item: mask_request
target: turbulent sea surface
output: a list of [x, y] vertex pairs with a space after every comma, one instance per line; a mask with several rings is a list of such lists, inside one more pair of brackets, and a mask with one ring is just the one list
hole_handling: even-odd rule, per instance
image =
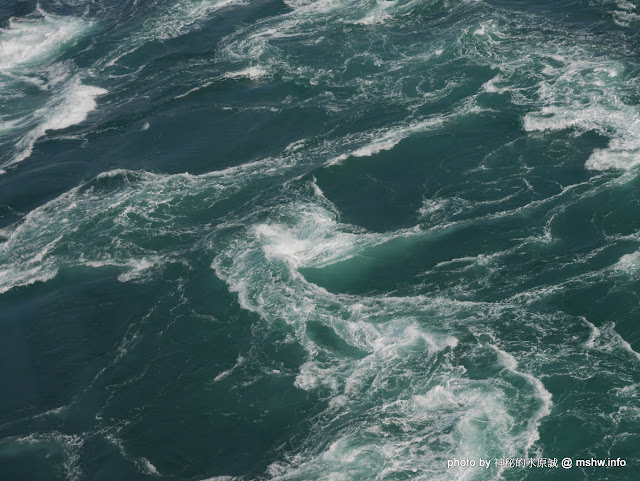
[[[0, 2], [0, 479], [5, 480], [388, 481], [411, 480], [640, 480], [640, 0], [104, 0], [7, 0]], [[627, 467], [520, 468], [496, 465], [495, 458], [624, 458]], [[448, 466], [449, 459], [492, 459], [490, 467]]]

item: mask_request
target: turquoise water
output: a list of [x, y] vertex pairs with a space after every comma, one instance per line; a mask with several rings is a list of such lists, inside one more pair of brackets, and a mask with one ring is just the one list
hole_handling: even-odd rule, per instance
[[[28, 0], [0, 5], [0, 480], [347, 480], [636, 480], [640, 475], [640, 8], [638, 0], [314, 0]], [[521, 468], [496, 465], [495, 459], [564, 459], [624, 459], [625, 467]], [[490, 467], [448, 465], [449, 461], [492, 459]]]

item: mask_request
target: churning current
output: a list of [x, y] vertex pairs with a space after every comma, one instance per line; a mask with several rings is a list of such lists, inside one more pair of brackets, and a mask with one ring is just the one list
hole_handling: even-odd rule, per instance
[[7, 0], [0, 3], [0, 480], [308, 481], [637, 480], [640, 469], [640, 0]]

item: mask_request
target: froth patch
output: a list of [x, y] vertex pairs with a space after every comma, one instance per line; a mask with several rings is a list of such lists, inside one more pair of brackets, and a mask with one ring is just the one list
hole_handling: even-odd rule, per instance
[[616, 5], [618, 9], [613, 12], [612, 15], [615, 23], [623, 27], [631, 27], [638, 24], [640, 21], [640, 16], [635, 11], [637, 6], [626, 0], [618, 0]]
[[627, 254], [621, 257], [618, 262], [614, 265], [614, 269], [618, 270], [618, 271], [630, 274], [637, 273], [640, 269], [640, 252], [634, 252], [636, 253]]
[[396, 7], [398, 1], [390, 0], [392, 1], [387, 1], [377, 4], [375, 8], [362, 18], [352, 23], [366, 26], [384, 23], [387, 19], [391, 18], [390, 10]]
[[540, 405], [537, 412], [529, 421], [529, 429], [525, 433], [526, 442], [525, 449], [528, 455], [528, 451], [540, 437], [539, 432], [540, 421], [551, 413], [552, 404], [552, 395], [545, 387], [541, 380], [531, 374], [518, 370], [518, 363], [515, 357], [494, 345], [489, 345], [498, 355], [498, 357], [505, 368], [514, 374], [521, 377], [533, 387], [535, 397]]
[[613, 60], [601, 61], [579, 58], [571, 61], [563, 57], [559, 60], [564, 63], [561, 67], [552, 68], [548, 66], [546, 74], [554, 77], [553, 81], [544, 81], [539, 84], [538, 95], [543, 105], [540, 110], [526, 114], [523, 120], [523, 128], [529, 132], [559, 131], [573, 128], [579, 132], [594, 131], [610, 139], [608, 148], [594, 150], [584, 166], [591, 170], [627, 170], [640, 163], [640, 112], [636, 106], [628, 105], [621, 100], [622, 94], [631, 84], [621, 74], [625, 69]]
[[350, 157], [367, 157], [372, 156], [381, 152], [391, 150], [403, 140], [416, 133], [427, 131], [434, 128], [440, 127], [444, 122], [444, 118], [435, 117], [413, 122], [384, 130], [375, 130], [368, 133], [366, 138], [370, 141], [352, 151], [335, 157], [328, 162], [328, 165], [335, 165], [339, 164]]
[[232, 79], [237, 78], [245, 78], [256, 79], [264, 76], [268, 73], [264, 68], [258, 67], [249, 67], [242, 70], [229, 72], [224, 74], [224, 78], [228, 78]]
[[238, 357], [235, 364], [231, 368], [220, 373], [213, 379], [213, 382], [219, 382], [225, 379], [233, 373], [236, 369], [240, 367], [244, 364], [245, 360], [242, 356], [238, 356]]
[[[20, 222], [0, 230], [0, 293], [18, 286], [23, 286], [53, 278], [60, 268], [81, 266], [90, 267], [114, 266], [123, 270], [118, 279], [123, 282], [146, 280], [168, 263], [179, 263], [187, 266], [180, 256], [181, 251], [195, 249], [200, 240], [192, 237], [197, 232], [180, 226], [187, 212], [189, 216], [196, 216], [195, 207], [201, 205], [205, 209], [256, 179], [275, 174], [275, 166], [280, 166], [278, 159], [267, 159], [197, 176], [186, 174], [164, 175], [118, 169], [104, 173], [30, 212]], [[168, 244], [162, 249], [150, 248], [146, 243], [150, 231], [154, 236], [163, 236]]]
[[9, 70], [38, 63], [54, 57], [75, 39], [81, 35], [91, 24], [81, 19], [74, 17], [64, 17], [52, 15], [38, 9], [37, 15], [31, 18], [19, 19], [11, 19], [7, 28], [0, 30], [0, 70]]
[[128, 39], [128, 41], [115, 51], [106, 59], [105, 66], [109, 67], [115, 65], [119, 60], [136, 51], [146, 43], [159, 40], [168, 40], [186, 35], [198, 29], [219, 10], [223, 10], [229, 7], [247, 4], [246, 0], [185, 0], [174, 2], [173, 6], [159, 13], [145, 22], [143, 30]]
[[5, 168], [20, 162], [30, 156], [36, 141], [50, 131], [61, 130], [85, 121], [89, 113], [97, 107], [96, 97], [106, 94], [107, 90], [99, 87], [84, 85], [76, 78], [68, 84], [61, 92], [50, 100], [42, 107], [34, 112], [33, 117], [37, 124], [19, 140], [16, 146], [16, 152], [13, 158], [1, 167]]
[[160, 476], [160, 474], [157, 469], [147, 458], [141, 457], [136, 463], [141, 470], [147, 474], [153, 475], [156, 476]]
[[[308, 446], [294, 458], [270, 465], [269, 474], [275, 479], [315, 479], [321, 475], [337, 477], [347, 469], [354, 477], [368, 479], [383, 472], [389, 477], [410, 472], [417, 479], [436, 479], [443, 474], [442, 458], [513, 454], [529, 448], [536, 440], [538, 423], [548, 412], [550, 396], [539, 380], [518, 366], [518, 360], [502, 350], [500, 379], [470, 379], [456, 359], [465, 334], [456, 327], [485, 307], [424, 296], [397, 297], [336, 294], [310, 283], [297, 269], [304, 266], [319, 266], [341, 261], [361, 251], [364, 246], [405, 235], [402, 231], [383, 234], [373, 234], [338, 222], [332, 207], [322, 195], [311, 190], [307, 193], [313, 201], [292, 203], [274, 208], [270, 220], [248, 226], [227, 245], [212, 263], [216, 274], [227, 283], [231, 292], [237, 293], [240, 306], [259, 315], [267, 329], [287, 330], [290, 334], [286, 342], [297, 342], [308, 353], [293, 382], [296, 388], [307, 391], [320, 391], [329, 403], [313, 426], [313, 436], [328, 440], [321, 446]], [[329, 335], [337, 337], [358, 353], [329, 347], [312, 335], [311, 329], [321, 323]], [[526, 411], [526, 421], [518, 424], [514, 414], [520, 408], [506, 393], [514, 388], [533, 401]], [[425, 438], [436, 440], [437, 450], [423, 444]], [[470, 476], [471, 472], [462, 469], [457, 475]], [[423, 446], [419, 454], [412, 447]], [[365, 415], [352, 416], [354, 410]]]
[[584, 321], [591, 329], [591, 333], [588, 340], [585, 344], [587, 348], [607, 353], [621, 351], [630, 356], [636, 362], [640, 361], [640, 354], [631, 347], [630, 343], [625, 340], [615, 329], [615, 323], [611, 322], [606, 323], [599, 328], [585, 319]]
[[241, 5], [245, 3], [244, 0], [188, 0], [179, 2], [156, 20], [153, 25], [153, 35], [148, 38], [168, 39], [180, 36], [190, 32], [194, 28], [202, 21], [207, 19], [209, 15], [219, 10], [235, 5]]
[[207, 478], [200, 481], [241, 481], [241, 478], [239, 478], [232, 476], [214, 476], [216, 477]]
[[17, 270], [10, 268], [0, 270], [0, 294], [4, 293], [16, 286], [25, 286], [33, 284], [37, 282], [45, 282], [54, 278], [57, 274], [57, 269], [45, 269], [41, 266], [35, 266], [29, 269]]

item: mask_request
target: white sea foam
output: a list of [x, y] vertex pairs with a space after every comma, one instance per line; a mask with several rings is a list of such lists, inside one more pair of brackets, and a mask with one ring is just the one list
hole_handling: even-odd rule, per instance
[[640, 361], [640, 353], [634, 350], [631, 346], [615, 329], [615, 323], [608, 322], [599, 328], [585, 319], [583, 320], [591, 329], [591, 333], [587, 342], [585, 343], [586, 347], [604, 352], [614, 352], [618, 350], [625, 352], [629, 355], [636, 361]]
[[[234, 69], [242, 70], [257, 65], [271, 73], [280, 73], [286, 79], [322, 86], [316, 98], [304, 100], [307, 104], [311, 102], [330, 112], [361, 108], [363, 101], [367, 102], [373, 99], [388, 98], [408, 104], [406, 109], [410, 112], [427, 101], [432, 101], [446, 93], [425, 92], [419, 97], [408, 97], [402, 88], [403, 80], [423, 76], [428, 70], [419, 67], [427, 61], [436, 58], [443, 52], [442, 48], [432, 48], [428, 54], [424, 49], [424, 44], [416, 45], [401, 55], [374, 52], [365, 48], [361, 42], [347, 42], [340, 45], [332, 45], [332, 30], [346, 23], [370, 26], [388, 22], [410, 12], [416, 2], [379, 1], [363, 2], [356, 0], [341, 2], [334, 0], [288, 1], [292, 10], [282, 15], [267, 18], [247, 28], [243, 28], [226, 38], [221, 47], [219, 55], [221, 61], [231, 63]], [[321, 66], [308, 62], [296, 55], [288, 55], [281, 42], [282, 38], [292, 38], [304, 45], [313, 46], [324, 43], [327, 49], [335, 50], [335, 62]], [[341, 75], [362, 62], [370, 63], [376, 68], [369, 74], [355, 78], [349, 74]], [[336, 99], [335, 94], [346, 88], [355, 92], [350, 99]], [[375, 28], [371, 33], [376, 37], [381, 34]]]
[[[592, 46], [597, 42], [591, 37], [574, 39], [569, 32], [561, 29], [555, 32], [558, 43], [551, 43], [544, 36], [526, 31], [519, 37], [520, 26], [515, 22], [507, 22], [509, 30], [495, 21], [483, 22], [473, 33], [474, 40], [462, 35], [457, 46], [460, 56], [468, 59], [473, 52], [474, 62], [479, 61], [499, 72], [481, 86], [483, 91], [492, 94], [510, 93], [512, 102], [525, 107], [529, 112], [523, 116], [523, 126], [526, 132], [542, 132], [570, 130], [578, 134], [593, 130], [609, 140], [607, 148], [595, 149], [584, 166], [591, 170], [629, 170], [640, 163], [640, 111], [635, 104], [626, 100], [637, 88], [637, 79], [628, 73], [626, 62], [612, 51], [600, 51]], [[628, 18], [634, 14], [627, 1], [620, 5], [622, 14]]]
[[22, 161], [31, 155], [36, 141], [45, 135], [48, 131], [61, 130], [85, 121], [89, 113], [97, 107], [96, 98], [107, 93], [106, 89], [82, 84], [79, 79], [74, 79], [58, 94], [48, 101], [45, 105], [34, 112], [31, 117], [36, 125], [19, 140], [16, 146], [16, 152], [12, 159], [0, 166], [4, 169]]
[[490, 93], [494, 93], [503, 94], [509, 90], [509, 86], [500, 87], [495, 84], [502, 82], [504, 82], [504, 78], [499, 74], [490, 80], [484, 83], [482, 87], [486, 92]]
[[48, 14], [39, 8], [33, 16], [21, 19], [10, 19], [8, 27], [0, 30], [0, 70], [12, 70], [19, 67], [32, 66], [40, 62], [51, 59], [61, 52], [64, 48], [87, 31], [91, 24], [77, 17], [65, 17]]
[[436, 117], [413, 122], [406, 125], [395, 126], [395, 127], [367, 132], [366, 137], [367, 142], [350, 152], [339, 155], [329, 161], [327, 165], [335, 165], [339, 164], [350, 157], [366, 157], [374, 155], [383, 151], [391, 150], [399, 143], [413, 134], [428, 131], [441, 126], [444, 122], [444, 118]]
[[573, 105], [553, 106], [545, 107], [537, 114], [527, 114], [524, 120], [524, 128], [528, 131], [561, 130], [572, 128], [584, 131], [593, 130], [611, 138], [608, 148], [595, 150], [586, 162], [586, 168], [594, 170], [606, 170], [611, 169], [626, 170], [640, 163], [640, 122], [638, 110], [634, 107], [625, 105], [614, 96], [609, 99], [612, 103], [608, 105], [603, 103], [596, 96], [591, 99], [588, 106], [580, 105], [578, 99], [572, 101]]
[[390, 10], [396, 8], [397, 4], [397, 0], [393, 0], [389, 1], [383, 0], [384, 1], [377, 2], [375, 7], [367, 13], [364, 17], [353, 22], [354, 24], [367, 25], [373, 25], [383, 23], [388, 19], [391, 18]]
[[619, 0], [615, 3], [618, 10], [614, 10], [612, 14], [615, 23], [621, 26], [626, 27], [631, 27], [638, 24], [640, 21], [640, 16], [635, 11], [637, 6], [626, 0]]
[[273, 258], [285, 261], [294, 269], [301, 267], [318, 267], [349, 258], [366, 248], [383, 243], [394, 237], [414, 235], [418, 232], [414, 229], [403, 230], [389, 236], [373, 233], [341, 231], [334, 210], [318, 204], [307, 203], [295, 205], [295, 213], [300, 222], [294, 230], [285, 225], [271, 224], [262, 224], [255, 226], [255, 232], [262, 241], [262, 250], [268, 259]]
[[[52, 15], [39, 8], [32, 15], [19, 19], [11, 19], [8, 26], [0, 31], [0, 88], [8, 110], [0, 119], [0, 133], [10, 133], [15, 136], [22, 135], [15, 146], [13, 155], [0, 166], [4, 174], [8, 167], [22, 161], [31, 154], [35, 142], [49, 130], [62, 129], [80, 122], [86, 118], [86, 114], [95, 107], [94, 97], [106, 91], [82, 85], [77, 78], [71, 78], [75, 69], [72, 61], [54, 61], [61, 53], [89, 31], [93, 24], [80, 18]], [[48, 94], [48, 100], [39, 108], [22, 106], [25, 85], [34, 85]]]
[[[106, 246], [99, 240], [109, 233], [115, 234], [118, 228], [114, 217], [100, 228], [92, 238], [93, 245], [88, 244], [71, 258], [60, 256], [59, 249], [63, 250], [71, 244], [78, 245], [74, 239], [84, 224], [105, 213], [116, 212], [119, 194], [114, 191], [112, 199], [92, 194], [91, 190], [83, 192], [80, 186], [29, 213], [20, 224], [9, 229], [6, 233], [7, 240], [0, 245], [0, 291], [51, 279], [55, 276], [61, 266], [74, 265], [82, 265], [98, 267], [109, 265], [125, 267], [131, 271], [128, 275], [124, 273], [121, 280], [134, 279], [152, 267], [154, 254], [141, 251], [138, 259], [132, 255], [136, 251], [130, 251], [124, 256], [117, 248], [110, 250], [110, 243], [119, 239], [108, 240]], [[120, 191], [123, 196], [128, 197], [132, 192]], [[118, 174], [113, 172], [113, 176], [126, 175], [126, 170]], [[126, 244], [121, 247], [127, 250]], [[27, 264], [24, 259], [30, 260]]]
[[[280, 329], [282, 324], [290, 326], [293, 338], [307, 351], [307, 359], [300, 367], [293, 384], [301, 390], [329, 390], [331, 399], [322, 419], [314, 428], [332, 443], [319, 451], [311, 447], [289, 462], [272, 464], [268, 471], [274, 479], [312, 479], [322, 472], [326, 476], [337, 476], [346, 470], [360, 477], [383, 472], [388, 476], [413, 471], [415, 479], [439, 479], [443, 471], [436, 466], [442, 458], [524, 454], [537, 441], [540, 420], [550, 412], [551, 396], [539, 379], [520, 368], [515, 357], [497, 349], [508, 373], [499, 383], [471, 380], [465, 376], [465, 369], [449, 358], [460, 344], [455, 327], [485, 308], [439, 298], [418, 296], [406, 298], [354, 296], [332, 293], [307, 281], [299, 270], [311, 267], [326, 268], [359, 255], [367, 247], [389, 242], [414, 230], [380, 234], [369, 233], [337, 222], [335, 207], [314, 190], [314, 202], [284, 205], [273, 213], [274, 219], [287, 219], [253, 225], [213, 261], [214, 272], [237, 294], [241, 306], [258, 314], [266, 323]], [[347, 344], [363, 353], [357, 360], [337, 355], [308, 335], [309, 323], [321, 323]], [[523, 415], [522, 408], [511, 407], [512, 399], [498, 386], [510, 384], [514, 375], [527, 381], [526, 396], [535, 401], [526, 403], [527, 423], [516, 423], [514, 414]], [[364, 404], [370, 406], [363, 421], [346, 421], [350, 407]], [[407, 383], [406, 391], [399, 395], [388, 387], [391, 379], [396, 383]], [[423, 444], [426, 438], [439, 440], [439, 449], [433, 451]], [[471, 467], [455, 472], [461, 479], [474, 475]], [[332, 430], [332, 419], [340, 419], [344, 429]], [[435, 379], [424, 374], [436, 369]]]
[[84, 265], [89, 267], [98, 268], [110, 266], [126, 268], [125, 272], [124, 272], [118, 276], [118, 280], [122, 282], [126, 282], [143, 278], [152, 268], [162, 264], [164, 260], [161, 256], [157, 256], [154, 258], [131, 259], [121, 260], [110, 258], [106, 255], [105, 258], [97, 261], [93, 261], [89, 260], [84, 262]]
[[185, 35], [201, 27], [215, 12], [234, 6], [247, 4], [246, 0], [183, 0], [175, 3], [171, 7], [147, 19], [141, 31], [135, 35], [128, 38], [126, 44], [115, 50], [111, 56], [107, 57], [104, 65], [108, 67], [116, 64], [122, 58], [136, 51], [146, 43], [159, 40], [167, 40]]
[[148, 474], [154, 475], [155, 476], [160, 476], [160, 474], [157, 469], [147, 458], [141, 457], [139, 460], [138, 464], [142, 469], [142, 470]]
[[233, 367], [220, 373], [214, 378], [213, 382], [217, 382], [221, 381], [226, 378], [230, 375], [238, 368], [244, 364], [245, 360], [242, 356], [238, 356], [236, 362]]
[[248, 78], [255, 79], [265, 76], [268, 71], [260, 67], [249, 67], [239, 71], [229, 72], [224, 74], [224, 78], [239, 78], [244, 77]]
[[627, 273], [632, 274], [637, 273], [640, 269], [640, 252], [634, 252], [634, 253], [623, 255], [619, 260], [614, 266], [614, 269]]
[[184, 0], [177, 3], [165, 13], [154, 18], [149, 21], [153, 34], [155, 38], [166, 39], [173, 38], [182, 35], [191, 31], [199, 25], [199, 23], [205, 20], [214, 12], [231, 6], [244, 4], [245, 0]]
[[640, 164], [640, 112], [636, 106], [625, 103], [622, 99], [626, 90], [632, 86], [634, 80], [626, 77], [624, 65], [618, 61], [611, 59], [594, 57], [590, 52], [575, 47], [553, 54], [540, 52], [541, 57], [548, 56], [556, 63], [552, 66], [548, 64], [543, 71], [547, 77], [539, 82], [537, 90], [538, 101], [542, 104], [540, 110], [526, 114], [523, 120], [524, 129], [529, 132], [540, 131], [555, 131], [572, 129], [579, 132], [595, 131], [610, 139], [608, 147], [603, 149], [596, 149], [586, 162], [586, 168], [593, 170], [605, 170], [612, 169], [625, 170]]
[[[0, 245], [0, 293], [18, 286], [23, 286], [54, 278], [61, 267], [76, 266], [102, 267], [111, 266], [123, 269], [119, 281], [144, 280], [167, 263], [176, 262], [174, 249], [191, 248], [189, 243], [169, 244], [165, 253], [143, 246], [147, 229], [170, 240], [179, 235], [193, 235], [189, 228], [185, 232], [172, 226], [184, 216], [184, 212], [168, 207], [178, 199], [199, 198], [198, 205], [208, 206], [243, 188], [250, 182], [279, 174], [295, 165], [304, 154], [295, 152], [275, 158], [268, 158], [197, 176], [186, 174], [164, 175], [118, 169], [100, 174], [94, 179], [33, 210], [18, 223], [0, 230], [0, 238], [5, 239]], [[113, 188], [101, 189], [105, 181], [109, 181]], [[139, 219], [145, 219], [146, 228], [141, 231]], [[129, 238], [132, 232], [143, 234]], [[76, 254], [62, 254], [67, 249]], [[165, 210], [176, 214], [165, 214]], [[188, 215], [195, 215], [191, 209]]]
[[[508, 354], [506, 346], [493, 347], [504, 369], [497, 375], [484, 380], [467, 374], [467, 366], [481, 349], [480, 335], [467, 326], [491, 325], [502, 307], [419, 295], [398, 297], [382, 294], [349, 295], [330, 291], [306, 280], [303, 269], [334, 269], [378, 246], [407, 249], [407, 243], [392, 244], [397, 239], [421, 234], [418, 228], [380, 234], [342, 223], [338, 212], [314, 182], [304, 194], [297, 192], [287, 202], [259, 207], [259, 215], [228, 221], [233, 233], [216, 244], [213, 264], [216, 274], [228, 284], [242, 307], [258, 314], [265, 325], [288, 331], [287, 342], [299, 342], [307, 355], [291, 383], [299, 389], [327, 393], [328, 407], [310, 424], [311, 440], [298, 453], [268, 468], [274, 479], [405, 477], [435, 480], [451, 477], [442, 470], [446, 457], [472, 457], [522, 453], [535, 445], [541, 420], [551, 408], [551, 396], [529, 365], [520, 361], [525, 354]], [[60, 267], [114, 265], [124, 270], [118, 279], [128, 281], [176, 258], [186, 249], [210, 250], [211, 227], [183, 227], [184, 216], [196, 218], [205, 209], [254, 180], [276, 175], [310, 159], [330, 159], [370, 155], [393, 148], [405, 137], [433, 126], [406, 119], [391, 127], [375, 129], [333, 140], [312, 139], [303, 145], [294, 143], [280, 156], [201, 176], [183, 175], [170, 176], [119, 170], [102, 174], [95, 180], [31, 213], [0, 248], [0, 259], [10, 275], [20, 275], [7, 281], [8, 288], [34, 281], [40, 273], [55, 274]], [[354, 352], [345, 353], [312, 337], [313, 324], [320, 324]], [[437, 200], [424, 203], [421, 215], [436, 220], [438, 213], [458, 206], [440, 205]], [[233, 367], [216, 375], [212, 382], [235, 378], [231, 374], [245, 361], [240, 356]], [[166, 236], [169, 247], [156, 253], [151, 236]], [[481, 264], [486, 259], [480, 256], [467, 256], [449, 262]], [[508, 73], [485, 91], [496, 92], [511, 81]], [[288, 34], [287, 29], [258, 32], [271, 39]], [[459, 479], [473, 478], [474, 470], [465, 469], [450, 475]], [[489, 27], [478, 36], [483, 43], [494, 34]], [[235, 74], [256, 62], [250, 56]], [[561, 128], [588, 128], [578, 122]], [[67, 252], [82, 252], [82, 258], [72, 258]], [[309, 11], [336, 7], [327, 3]], [[462, 364], [459, 352], [471, 353]], [[145, 472], [158, 474], [150, 462]], [[291, 62], [288, 73], [301, 67]], [[528, 121], [541, 121], [533, 112]], [[495, 342], [497, 335], [483, 333]], [[314, 443], [320, 437], [328, 443]], [[265, 41], [265, 50], [274, 48]], [[234, 479], [226, 476], [211, 479]]]
[[539, 432], [539, 428], [541, 420], [550, 414], [553, 403], [551, 394], [540, 380], [531, 374], [518, 370], [518, 363], [515, 357], [494, 345], [489, 346], [495, 350], [506, 369], [523, 378], [534, 388], [534, 396], [540, 405], [536, 414], [529, 421], [529, 431], [525, 432], [525, 454], [529, 455], [529, 450], [540, 437]]
[[31, 268], [16, 270], [12, 265], [8, 268], [4, 269], [0, 268], [0, 294], [5, 292], [16, 286], [21, 286], [30, 285], [39, 282], [44, 282], [53, 278], [57, 275], [57, 269], [42, 270], [44, 269], [40, 266], [36, 266]]
[[216, 477], [212, 477], [201, 480], [202, 481], [240, 481], [240, 478], [239, 478], [232, 476], [214, 476]]

